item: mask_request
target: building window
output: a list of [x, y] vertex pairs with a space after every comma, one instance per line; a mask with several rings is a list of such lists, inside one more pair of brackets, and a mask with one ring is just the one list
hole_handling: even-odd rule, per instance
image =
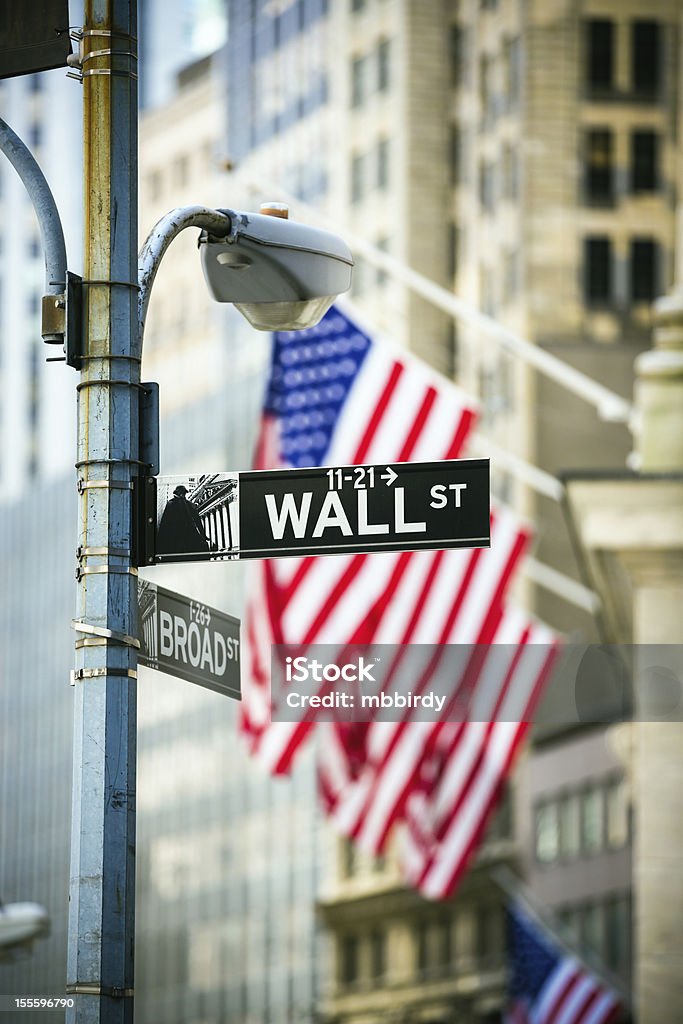
[[637, 130], [631, 134], [631, 191], [636, 192], [649, 192], [656, 191], [659, 186], [659, 175], [658, 171], [659, 159], [659, 138], [656, 132], [649, 130]]
[[490, 213], [494, 213], [495, 203], [495, 173], [494, 164], [487, 162], [482, 162], [480, 167], [479, 182], [479, 192], [480, 202], [484, 210]]
[[631, 912], [631, 901], [627, 894], [614, 897], [607, 901], [605, 908], [605, 938], [604, 957], [608, 967], [616, 971], [627, 971], [631, 962], [631, 935], [632, 931]]
[[492, 269], [488, 267], [480, 267], [480, 274], [479, 288], [480, 292], [480, 307], [482, 312], [489, 316], [495, 316], [496, 310], [496, 302], [495, 277]]
[[581, 844], [580, 803], [578, 794], [568, 794], [561, 799], [559, 808], [560, 818], [560, 851], [563, 858], [575, 858], [580, 854]]
[[556, 803], [551, 802], [538, 807], [536, 814], [536, 856], [538, 861], [542, 863], [551, 863], [557, 859], [559, 851], [559, 827], [558, 808]]
[[366, 59], [364, 56], [353, 59], [351, 66], [351, 107], [357, 107], [363, 103], [364, 97], [365, 63]]
[[518, 197], [519, 191], [519, 157], [516, 148], [510, 144], [506, 144], [503, 149], [502, 162], [502, 182], [503, 194], [506, 199], [514, 200]]
[[415, 934], [415, 959], [417, 974], [422, 975], [426, 972], [428, 965], [428, 931], [426, 921], [420, 921], [417, 926]]
[[445, 335], [446, 369], [446, 375], [451, 379], [455, 379], [458, 371], [458, 332], [455, 320], [451, 319], [447, 325]]
[[[513, 805], [511, 788], [506, 782], [502, 788], [498, 801], [487, 828], [486, 841], [497, 841], [511, 838], [513, 825]], [[511, 364], [508, 358], [503, 354], [498, 360], [497, 369], [499, 396], [503, 401], [504, 407], [510, 407], [512, 395], [510, 375]]]
[[341, 852], [342, 874], [344, 878], [350, 878], [354, 876], [357, 870], [357, 857], [355, 844], [347, 839], [342, 840]]
[[456, 223], [450, 222], [448, 226], [447, 242], [448, 248], [446, 266], [448, 276], [453, 278], [456, 274], [458, 269], [459, 231]]
[[40, 122], [34, 122], [29, 126], [28, 137], [30, 147], [39, 147], [42, 142], [42, 128]]
[[581, 914], [580, 935], [580, 943], [583, 949], [597, 956], [601, 956], [605, 941], [605, 922], [604, 907], [597, 903], [586, 906]]
[[451, 123], [449, 126], [449, 178], [451, 186], [459, 183], [460, 179], [461, 151], [461, 133], [458, 124]]
[[381, 40], [378, 46], [377, 55], [377, 87], [380, 92], [388, 90], [390, 86], [390, 42], [387, 40]]
[[584, 251], [585, 297], [588, 304], [609, 303], [612, 297], [612, 247], [611, 240], [606, 237], [590, 237], [585, 240]]
[[625, 783], [623, 779], [614, 779], [608, 785], [606, 791], [606, 832], [607, 844], [610, 849], [618, 849], [623, 847], [628, 843], [629, 835], [629, 812], [627, 792]]
[[641, 238], [631, 241], [630, 260], [630, 271], [631, 299], [635, 302], [651, 302], [656, 298], [659, 290], [658, 285], [658, 256], [659, 250], [658, 243], [651, 239]]
[[462, 83], [463, 79], [463, 60], [464, 48], [463, 43], [464, 31], [459, 24], [453, 24], [450, 26], [449, 39], [449, 60], [450, 80], [452, 85], [456, 86]]
[[599, 957], [608, 967], [617, 972], [628, 972], [631, 964], [631, 937], [632, 931], [631, 908], [631, 899], [629, 893], [616, 893], [601, 901], [582, 905], [573, 905], [558, 911], [557, 916], [562, 937], [570, 944]]
[[386, 138], [379, 141], [377, 149], [377, 187], [380, 189], [385, 189], [389, 186], [390, 163], [390, 143]]
[[[390, 239], [386, 236], [380, 236], [376, 242], [376, 246], [382, 253], [388, 253], [390, 246]], [[373, 862], [373, 871], [382, 872], [386, 869], [386, 859], [384, 855], [378, 855]], [[378, 268], [376, 274], [376, 284], [380, 287], [386, 284], [388, 275], [385, 269]]]
[[436, 925], [436, 962], [439, 967], [445, 968], [451, 965], [453, 958], [452, 933], [452, 922], [450, 916], [445, 916], [437, 920]]
[[374, 930], [370, 936], [370, 963], [371, 977], [374, 979], [380, 979], [386, 974], [386, 949], [385, 932], [378, 930]]
[[347, 935], [341, 940], [340, 961], [340, 982], [344, 985], [352, 985], [357, 982], [359, 975], [359, 944], [356, 936]]
[[495, 119], [494, 60], [488, 56], [483, 56], [480, 62], [480, 104], [482, 124], [485, 128], [491, 126]]
[[351, 171], [351, 203], [357, 203], [362, 199], [364, 192], [364, 171], [365, 159], [363, 155], [357, 155], [352, 158]]
[[604, 846], [604, 809], [603, 790], [598, 787], [591, 787], [583, 792], [581, 799], [581, 820], [582, 842], [583, 851], [588, 854], [598, 853]]
[[608, 128], [590, 129], [586, 134], [585, 173], [585, 186], [587, 199], [591, 204], [609, 205], [613, 202], [614, 192], [613, 132]]
[[495, 962], [500, 958], [502, 950], [502, 940], [501, 915], [498, 906], [480, 906], [477, 912], [476, 923], [476, 955], [480, 965], [488, 965]]
[[661, 51], [661, 36], [659, 23], [651, 20], [637, 20], [632, 23], [631, 45], [632, 79], [634, 91], [645, 98], [652, 98], [656, 96], [659, 90], [660, 82], [660, 73], [662, 56]]
[[518, 104], [521, 94], [522, 71], [521, 62], [521, 42], [518, 36], [505, 41], [503, 50], [504, 66], [504, 84], [506, 99], [506, 106], [508, 110], [512, 110]]
[[580, 945], [580, 929], [579, 910], [575, 907], [567, 907], [557, 912], [557, 917], [560, 928], [560, 935], [565, 941], [574, 946]]
[[351, 10], [355, 13], [360, 11], [364, 9], [365, 5], [365, 0], [351, 0]]
[[590, 19], [587, 23], [587, 51], [586, 72], [588, 87], [593, 90], [609, 90], [613, 87], [614, 67], [614, 24], [611, 20], [603, 19]]
[[510, 303], [514, 300], [518, 290], [519, 266], [519, 255], [516, 250], [505, 253], [503, 257], [503, 302]]

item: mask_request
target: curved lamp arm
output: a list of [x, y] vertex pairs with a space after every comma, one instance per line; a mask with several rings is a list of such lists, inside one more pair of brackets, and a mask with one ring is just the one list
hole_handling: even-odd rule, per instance
[[208, 231], [219, 238], [229, 236], [238, 222], [239, 216], [231, 211], [221, 211], [198, 205], [173, 209], [163, 216], [151, 230], [139, 253], [138, 272], [139, 295], [138, 306], [139, 334], [139, 347], [141, 352], [144, 329], [152, 286], [161, 260], [171, 242], [184, 229], [193, 227]]
[[19, 175], [28, 193], [36, 213], [40, 228], [44, 251], [46, 275], [46, 293], [53, 295], [61, 295], [65, 292], [67, 272], [66, 250], [62, 225], [54, 199], [48, 184], [38, 164], [30, 151], [4, 120], [0, 119], [0, 149], [8, 158]]

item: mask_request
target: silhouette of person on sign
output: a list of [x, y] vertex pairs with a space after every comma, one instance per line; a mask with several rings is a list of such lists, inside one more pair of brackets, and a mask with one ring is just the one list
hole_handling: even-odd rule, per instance
[[175, 489], [163, 512], [157, 534], [157, 553], [162, 554], [177, 554], [189, 552], [209, 552], [209, 546], [196, 505], [186, 498], [187, 488], [180, 483]]

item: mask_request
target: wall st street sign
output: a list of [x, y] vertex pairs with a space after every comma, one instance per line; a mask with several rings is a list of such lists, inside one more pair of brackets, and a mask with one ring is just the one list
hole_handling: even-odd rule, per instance
[[146, 518], [157, 520], [152, 552], [147, 550], [147, 563], [413, 550], [490, 546], [489, 462], [483, 458], [422, 463], [404, 463], [213, 474], [157, 478], [155, 508], [146, 510]]
[[138, 590], [140, 651], [138, 656], [140, 663], [240, 700], [240, 623], [238, 619], [200, 602], [157, 586], [146, 580], [140, 580]]

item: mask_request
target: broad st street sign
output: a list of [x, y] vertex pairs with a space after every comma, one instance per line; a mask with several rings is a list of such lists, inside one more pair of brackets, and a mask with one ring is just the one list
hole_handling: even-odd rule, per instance
[[140, 663], [240, 700], [240, 652], [239, 619], [221, 612], [210, 606], [157, 586], [146, 580], [139, 580], [138, 590], [140, 651], [138, 656]]
[[255, 558], [490, 546], [489, 463], [485, 458], [421, 463], [405, 463], [214, 474], [157, 478], [155, 509], [145, 509], [146, 519], [157, 519], [152, 552], [148, 549], [146, 563]]

